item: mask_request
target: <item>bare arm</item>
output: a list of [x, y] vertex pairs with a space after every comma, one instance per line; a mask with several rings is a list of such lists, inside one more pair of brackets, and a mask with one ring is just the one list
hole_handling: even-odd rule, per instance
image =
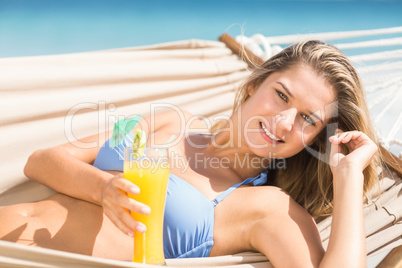
[[260, 213], [253, 213], [264, 215], [258, 219], [253, 220], [254, 224], [251, 228], [251, 244], [253, 249], [262, 253], [266, 256], [275, 268], [300, 267], [317, 267], [325, 254], [317, 227], [314, 220], [308, 212], [293, 200], [289, 195], [279, 188], [274, 187], [264, 191], [259, 189], [253, 195], [253, 205], [246, 208], [256, 207]]
[[[266, 216], [252, 228], [252, 244], [255, 249], [265, 254], [275, 267], [366, 267], [366, 253], [363, 208], [363, 171], [378, 148], [366, 135], [360, 132], [354, 131], [338, 134], [339, 138], [332, 138], [331, 161], [334, 183], [334, 200], [333, 219], [329, 243], [326, 253], [322, 247], [320, 237], [312, 217], [293, 200], [284, 193], [275, 195], [271, 194], [271, 204], [275, 204], [274, 208], [267, 209], [265, 205]], [[340, 144], [346, 144], [351, 151], [347, 156], [340, 153]]]
[[[57, 191], [73, 197], [94, 203], [103, 207], [104, 212], [118, 228], [130, 236], [133, 236], [133, 230], [141, 231], [145, 231], [142, 224], [136, 221], [128, 214], [127, 210], [145, 214], [150, 213], [143, 208], [149, 209], [147, 206], [125, 196], [121, 192], [129, 192], [133, 194], [138, 194], [139, 190], [137, 186], [126, 180], [122, 176], [114, 175], [109, 172], [103, 171], [93, 166], [95, 160], [100, 148], [113, 132], [99, 135], [98, 134], [79, 140], [79, 144], [84, 144], [94, 143], [97, 145], [89, 149], [77, 146], [73, 143], [69, 143], [54, 147], [36, 151], [30, 156], [24, 169], [25, 175]], [[141, 127], [148, 133], [146, 122], [142, 122]], [[120, 175], [121, 172], [114, 172]]]
[[[146, 229], [145, 226], [137, 222], [129, 215], [128, 210], [144, 214], [150, 213], [149, 207], [123, 195], [122, 192], [128, 192], [134, 194], [139, 194], [139, 188], [121, 176], [121, 173], [115, 176], [109, 173], [98, 169], [92, 166], [98, 153], [100, 148], [112, 133], [107, 133], [104, 135], [95, 135], [79, 140], [83, 143], [89, 143], [94, 142], [98, 145], [88, 149], [80, 148], [70, 143], [51, 148], [36, 151], [30, 156], [24, 169], [25, 175], [57, 191], [73, 197], [88, 201], [102, 206], [105, 214], [109, 217], [116, 226], [129, 235], [133, 235], [132, 229], [143, 233]], [[177, 124], [183, 121], [182, 118], [186, 112], [180, 114], [175, 111], [169, 111], [155, 115], [155, 120], [151, 120], [149, 116], [145, 116], [141, 119], [137, 128], [140, 126], [148, 135], [160, 130], [164, 131], [168, 131], [178, 127]]]
[[[105, 183], [111, 179], [113, 175], [98, 169], [91, 165], [94, 161], [101, 145], [106, 141], [99, 140], [97, 135], [93, 135], [79, 141], [87, 143], [92, 142], [97, 142], [99, 146], [89, 149], [85, 149], [77, 147], [70, 143], [55, 147], [35, 151], [29, 158], [24, 169], [24, 172], [26, 176], [43, 184], [59, 192], [84, 200], [97, 204], [101, 204], [101, 193]], [[101, 137], [106, 135], [99, 135]]]
[[[333, 175], [334, 201], [333, 219], [330, 238], [328, 248], [321, 264], [322, 267], [366, 267], [366, 255], [365, 236], [363, 206], [363, 186], [364, 180], [363, 171], [370, 162], [378, 147], [363, 132], [353, 131], [338, 134], [330, 138], [332, 144], [331, 149], [331, 158], [330, 162]], [[341, 154], [341, 144], [346, 144], [350, 152], [348, 155]]]
[[[111, 135], [112, 131], [111, 132], [96, 134], [73, 142], [50, 148], [35, 151], [29, 158], [24, 169], [24, 172], [26, 176], [43, 184], [59, 192], [100, 205], [102, 204], [102, 194], [106, 186], [114, 176], [109, 173], [98, 169], [92, 166], [98, 153], [100, 148]], [[148, 135], [164, 127], [169, 121], [167, 118], [171, 117], [173, 112], [165, 112], [155, 116], [156, 120], [152, 121], [152, 131], [150, 127], [151, 120], [149, 116], [143, 116], [134, 130], [140, 128], [145, 131]], [[82, 148], [81, 144], [95, 144], [90, 148]]]
[[363, 197], [363, 176], [361, 172], [350, 170], [346, 170], [334, 175], [334, 201], [333, 218], [330, 237], [327, 251], [321, 264], [322, 267], [365, 267], [366, 253], [364, 225], [363, 204], [362, 195]]

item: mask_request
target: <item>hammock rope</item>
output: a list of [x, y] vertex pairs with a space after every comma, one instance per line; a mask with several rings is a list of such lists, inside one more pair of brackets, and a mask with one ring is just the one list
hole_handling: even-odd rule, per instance
[[288, 44], [293, 43], [297, 40], [301, 38], [308, 39], [313, 39], [326, 40], [324, 41], [352, 38], [371, 36], [380, 35], [393, 34], [397, 34], [402, 33], [402, 26], [400, 27], [396, 27], [370, 30], [350, 31], [320, 33], [307, 34], [299, 35], [301, 34], [291, 35], [277, 36], [265, 37], [268, 43], [272, 45], [283, 44]]
[[360, 42], [348, 43], [335, 44], [338, 48], [342, 50], [349, 49], [354, 49], [374, 47], [391, 46], [398, 45], [402, 45], [402, 38], [398, 37], [399, 38], [379, 39], [380, 40], [364, 41]]

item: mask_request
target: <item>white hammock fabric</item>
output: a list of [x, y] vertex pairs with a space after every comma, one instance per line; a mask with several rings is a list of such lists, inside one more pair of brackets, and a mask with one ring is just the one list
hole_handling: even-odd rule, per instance
[[194, 113], [210, 116], [229, 109], [233, 104], [233, 91], [248, 73], [244, 63], [220, 42], [197, 40], [191, 40], [153, 46], [85, 53], [63, 55], [0, 59], [0, 134], [1, 162], [0, 171], [3, 176], [0, 182], [0, 194], [27, 180], [23, 174], [23, 167], [29, 155], [36, 149], [64, 143], [96, 133], [98, 129], [102, 132], [113, 129], [114, 122], [122, 115], [127, 116], [133, 113], [144, 114], [150, 113], [150, 103], [163, 103], [179, 106]]
[[[68, 142], [73, 139], [112, 129], [114, 119], [121, 115], [146, 114], [150, 112], [150, 103], [158, 103], [162, 105], [177, 105], [195, 114], [203, 115], [211, 120], [218, 114], [230, 114], [234, 99], [234, 91], [249, 73], [245, 63], [221, 42], [198, 40], [188, 40], [152, 46], [63, 55], [0, 59], [0, 146], [1, 152], [0, 206], [43, 199], [54, 193], [49, 188], [29, 180], [23, 174], [23, 167], [30, 153], [37, 149]], [[389, 173], [381, 184], [381, 198], [377, 199], [378, 191], [373, 190], [365, 207], [368, 248], [367, 252], [369, 256], [400, 245], [402, 241], [401, 207], [401, 179]], [[0, 267], [146, 267], [128, 262], [108, 260], [52, 250], [25, 246], [0, 240]], [[214, 266], [237, 267], [270, 267], [269, 262], [260, 254], [251, 254], [246, 253], [233, 256], [224, 256], [216, 258], [205, 258], [168, 260], [168, 265], [174, 267], [198, 267]], [[318, 224], [324, 245], [328, 242], [331, 218], [327, 218]], [[393, 76], [383, 90], [392, 88], [393, 92], [400, 92], [400, 81], [397, 76]], [[392, 137], [400, 137], [400, 134], [393, 130]]]

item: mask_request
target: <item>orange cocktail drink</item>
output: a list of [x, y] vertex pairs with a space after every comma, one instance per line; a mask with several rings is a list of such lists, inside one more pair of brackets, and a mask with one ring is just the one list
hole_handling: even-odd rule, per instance
[[128, 180], [132, 182], [140, 188], [140, 193], [137, 195], [128, 194], [129, 197], [147, 205], [151, 208], [151, 213], [147, 215], [131, 212], [134, 219], [146, 225], [147, 229], [145, 233], [134, 232], [134, 253], [133, 262], [152, 264], [164, 264], [165, 262], [163, 247], [163, 223], [165, 203], [169, 173], [168, 153], [166, 148], [158, 148], [146, 147], [143, 153], [139, 156], [137, 153], [133, 152], [133, 148], [125, 148], [124, 177]]

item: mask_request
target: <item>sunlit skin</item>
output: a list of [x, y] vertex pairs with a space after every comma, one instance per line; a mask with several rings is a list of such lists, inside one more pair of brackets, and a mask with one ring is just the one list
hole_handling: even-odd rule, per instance
[[[245, 185], [232, 192], [214, 210], [214, 244], [208, 256], [229, 255], [247, 251], [257, 251], [266, 255], [275, 267], [365, 267], [365, 246], [364, 223], [362, 203], [364, 177], [362, 171], [369, 163], [377, 148], [374, 142], [364, 134], [358, 131], [340, 132], [328, 140], [332, 143], [330, 160], [334, 184], [334, 207], [332, 228], [327, 253], [323, 249], [318, 231], [313, 218], [306, 211], [281, 189], [271, 186], [256, 187]], [[0, 209], [0, 218], [12, 221], [0, 221], [0, 238], [12, 241], [27, 241], [31, 244], [108, 258], [131, 259], [132, 249], [130, 237], [134, 231], [144, 232], [147, 227], [132, 218], [127, 211], [145, 214], [146, 206], [121, 194], [125, 192], [137, 195], [140, 189], [122, 177], [121, 173], [109, 173], [91, 166], [99, 152], [99, 148], [81, 149], [70, 143], [34, 152], [30, 157], [24, 171], [27, 176], [74, 198], [59, 194], [45, 201]], [[236, 166], [232, 160], [235, 154], [245, 157], [246, 153], [259, 158], [274, 157], [291, 157], [313, 142], [335, 111], [331, 109], [336, 99], [335, 91], [317, 73], [302, 65], [297, 65], [285, 71], [273, 73], [256, 89], [249, 89], [249, 98], [231, 118], [232, 131], [221, 132], [214, 137], [202, 135], [192, 135], [196, 144], [208, 146], [193, 147], [185, 137], [168, 150], [187, 161], [189, 169], [171, 168], [171, 172], [189, 183], [208, 199], [212, 200], [225, 190], [246, 178], [255, 177], [264, 167]], [[182, 118], [173, 111], [156, 115], [152, 129], [142, 128], [160, 144], [166, 143], [172, 134], [182, 130], [179, 124]], [[194, 168], [194, 156], [198, 153], [219, 159], [226, 158], [230, 160], [224, 168]], [[95, 135], [82, 139], [81, 142], [96, 142], [103, 144], [107, 135]], [[150, 126], [151, 116], [144, 116], [139, 123]], [[351, 150], [346, 156], [339, 151], [342, 144]], [[93, 232], [76, 232], [76, 226], [87, 228]], [[83, 224], [95, 218], [96, 227]], [[218, 148], [213, 146], [213, 142], [229, 145]], [[199, 121], [194, 126], [202, 129], [203, 122]], [[77, 248], [77, 239], [86, 247]], [[186, 114], [184, 120], [190, 120], [194, 116]], [[66, 249], [67, 240], [71, 248]]]
[[[314, 138], [325, 126], [333, 111], [329, 108], [336, 97], [334, 91], [324, 78], [311, 71], [308, 67], [300, 66], [295, 66], [283, 72], [271, 74], [261, 85], [257, 90], [249, 90], [250, 98], [242, 105], [243, 129], [248, 131], [245, 141], [252, 152], [258, 156], [269, 157], [282, 157], [286, 158], [296, 154], [312, 142]], [[262, 128], [261, 124], [276, 137], [279, 141], [275, 141], [268, 136]]]

